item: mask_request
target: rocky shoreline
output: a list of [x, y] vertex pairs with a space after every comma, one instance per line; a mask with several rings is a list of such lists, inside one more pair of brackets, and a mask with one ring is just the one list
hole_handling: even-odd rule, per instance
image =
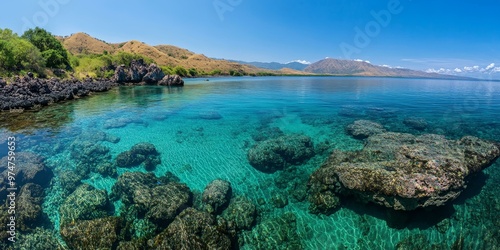
[[104, 92], [118, 86], [149, 85], [172, 86], [184, 86], [184, 81], [177, 75], [165, 75], [159, 67], [155, 64], [147, 65], [141, 60], [136, 60], [131, 63], [130, 68], [123, 65], [118, 66], [113, 77], [109, 79], [98, 78], [100, 79], [87, 78], [83, 80], [73, 79], [63, 79], [53, 78], [49, 79], [35, 78], [30, 72], [27, 76], [21, 77], [14, 77], [13, 82], [8, 85], [4, 79], [0, 78], [0, 111], [37, 109], [57, 102], [72, 100], [91, 95], [93, 93]]

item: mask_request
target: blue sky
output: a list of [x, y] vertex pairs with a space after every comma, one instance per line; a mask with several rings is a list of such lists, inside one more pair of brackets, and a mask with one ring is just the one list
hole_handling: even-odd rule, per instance
[[0, 5], [4, 11], [0, 18], [0, 27], [12, 29], [21, 34], [25, 28], [38, 25], [57, 35], [68, 35], [81, 31], [108, 42], [120, 42], [134, 39], [143, 41], [151, 45], [170, 44], [212, 57], [250, 61], [268, 61], [286, 62], [294, 60], [317, 61], [326, 57], [337, 58], [362, 59], [377, 65], [399, 66], [423, 70], [466, 71], [467, 67], [478, 66], [477, 71], [489, 69], [500, 71], [500, 1], [481, 0], [471, 1], [461, 1], [375, 0], [371, 1], [337, 0], [296, 1], [288, 0], [227, 0], [137, 1], [24, 0], [20, 1], [4, 1]]

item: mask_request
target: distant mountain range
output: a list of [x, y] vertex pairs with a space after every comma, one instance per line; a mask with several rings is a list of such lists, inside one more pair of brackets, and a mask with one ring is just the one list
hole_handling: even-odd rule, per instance
[[401, 68], [393, 68], [373, 65], [367, 62], [354, 60], [344, 60], [328, 58], [312, 64], [305, 64], [297, 62], [291, 62], [286, 64], [274, 62], [269, 63], [259, 62], [249, 62], [230, 60], [230, 61], [262, 68], [274, 70], [279, 70], [285, 68], [301, 71], [312, 74], [330, 75], [349, 76], [369, 76], [392, 77], [405, 77], [449, 79], [473, 79], [471, 78], [453, 75], [449, 75], [427, 72], [413, 70]]
[[330, 74], [341, 75], [364, 76], [379, 76], [402, 77], [409, 77], [442, 78], [443, 75], [428, 73], [420, 71], [398, 68], [393, 68], [378, 66], [362, 61], [347, 60], [343, 60], [327, 58], [323, 60], [319, 61], [308, 66], [304, 71], [317, 74]]
[[305, 68], [309, 66], [309, 64], [306, 64], [298, 62], [281, 63], [275, 62], [247, 62], [235, 60], [229, 60], [229, 61], [237, 63], [249, 65], [254, 66], [260, 68], [275, 70], [279, 70], [285, 68], [301, 71], [304, 71]]

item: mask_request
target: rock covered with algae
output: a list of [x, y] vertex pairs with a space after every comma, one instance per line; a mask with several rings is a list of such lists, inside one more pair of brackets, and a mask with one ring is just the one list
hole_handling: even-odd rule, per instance
[[247, 230], [251, 229], [254, 224], [256, 220], [257, 214], [257, 209], [254, 203], [247, 198], [243, 196], [238, 196], [233, 198], [230, 203], [228, 207], [224, 212], [222, 216], [228, 223], [234, 225], [236, 230]]
[[157, 178], [153, 173], [148, 174], [137, 172], [127, 173], [120, 176], [118, 180], [112, 188], [112, 194], [114, 199], [121, 199], [125, 206], [133, 206], [137, 209], [139, 214], [150, 220], [156, 224], [167, 224], [173, 220], [180, 212], [192, 204], [192, 193], [187, 185], [173, 181], [165, 183], [166, 178]]
[[110, 207], [108, 196], [105, 190], [99, 190], [87, 184], [83, 184], [78, 187], [73, 193], [68, 196], [60, 208], [61, 220], [61, 224], [71, 223], [77, 220], [90, 220], [98, 218], [106, 217], [109, 213]]
[[332, 211], [338, 204], [337, 194], [353, 196], [364, 202], [371, 202], [397, 210], [409, 211], [419, 208], [442, 206], [457, 198], [466, 187], [469, 176], [491, 165], [500, 155], [499, 145], [475, 137], [467, 136], [459, 140], [448, 140], [444, 136], [429, 134], [418, 136], [407, 134], [389, 132], [372, 135], [366, 140], [366, 144], [363, 150], [355, 152], [347, 152], [335, 151], [322, 167], [312, 174], [309, 181], [309, 190], [312, 212], [325, 212]]
[[122, 223], [121, 219], [117, 217], [108, 217], [91, 220], [84, 220], [66, 224], [61, 229], [61, 235], [70, 249], [115, 249], [121, 239], [120, 234]]
[[275, 250], [295, 249], [299, 250], [304, 248], [301, 242], [301, 239], [297, 232], [297, 219], [295, 214], [289, 212], [277, 217], [268, 219], [259, 224], [251, 231], [243, 233], [242, 241], [244, 245], [244, 249], [252, 249]]
[[143, 163], [147, 171], [153, 170], [157, 165], [161, 163], [160, 154], [152, 143], [139, 143], [135, 145], [129, 150], [121, 153], [116, 157], [116, 162], [119, 167], [132, 167], [137, 166]]
[[219, 179], [216, 179], [208, 184], [205, 188], [202, 196], [202, 200], [206, 205], [208, 212], [213, 213], [219, 213], [223, 211], [228, 205], [232, 195], [231, 183], [227, 181]]
[[295, 134], [293, 135], [281, 136], [277, 138], [263, 141], [257, 144], [248, 151], [247, 157], [251, 165], [258, 170], [267, 173], [273, 173], [279, 170], [281, 170], [290, 165], [298, 165], [310, 159], [315, 154], [313, 142], [309, 136]]
[[352, 124], [348, 126], [347, 126], [346, 130], [348, 134], [353, 136], [354, 138], [361, 139], [367, 138], [367, 137], [378, 134], [383, 133], [386, 131], [382, 125], [381, 124], [366, 120], [357, 120]]
[[180, 214], [174, 220], [165, 230], [154, 238], [148, 241], [149, 249], [230, 249], [233, 244], [233, 239], [218, 225], [214, 216], [208, 213], [199, 211], [192, 208], [187, 208]]

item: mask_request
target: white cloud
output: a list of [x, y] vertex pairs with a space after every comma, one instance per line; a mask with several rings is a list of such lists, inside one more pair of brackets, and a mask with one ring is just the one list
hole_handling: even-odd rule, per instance
[[500, 71], [500, 67], [495, 67], [495, 63], [491, 63], [484, 68], [476, 65], [474, 66], [466, 66], [462, 68], [464, 69], [458, 68], [452, 69], [442, 68], [436, 69], [432, 68], [425, 71], [428, 73], [448, 74], [453, 75], [466, 76], [479, 78], [490, 79], [497, 77], [498, 79]]
[[290, 63], [297, 62], [303, 64], [313, 64], [311, 62], [304, 60], [292, 60], [294, 61], [287, 62], [287, 64]]
[[361, 62], [372, 63], [370, 61], [366, 60], [359, 59], [355, 59], [354, 61]]
[[443, 74], [447, 74], [451, 73], [451, 70], [449, 69], [442, 68], [438, 69], [429, 69], [425, 71], [428, 73], [434, 73]]
[[392, 68], [390, 65], [381, 65], [381, 67]]

